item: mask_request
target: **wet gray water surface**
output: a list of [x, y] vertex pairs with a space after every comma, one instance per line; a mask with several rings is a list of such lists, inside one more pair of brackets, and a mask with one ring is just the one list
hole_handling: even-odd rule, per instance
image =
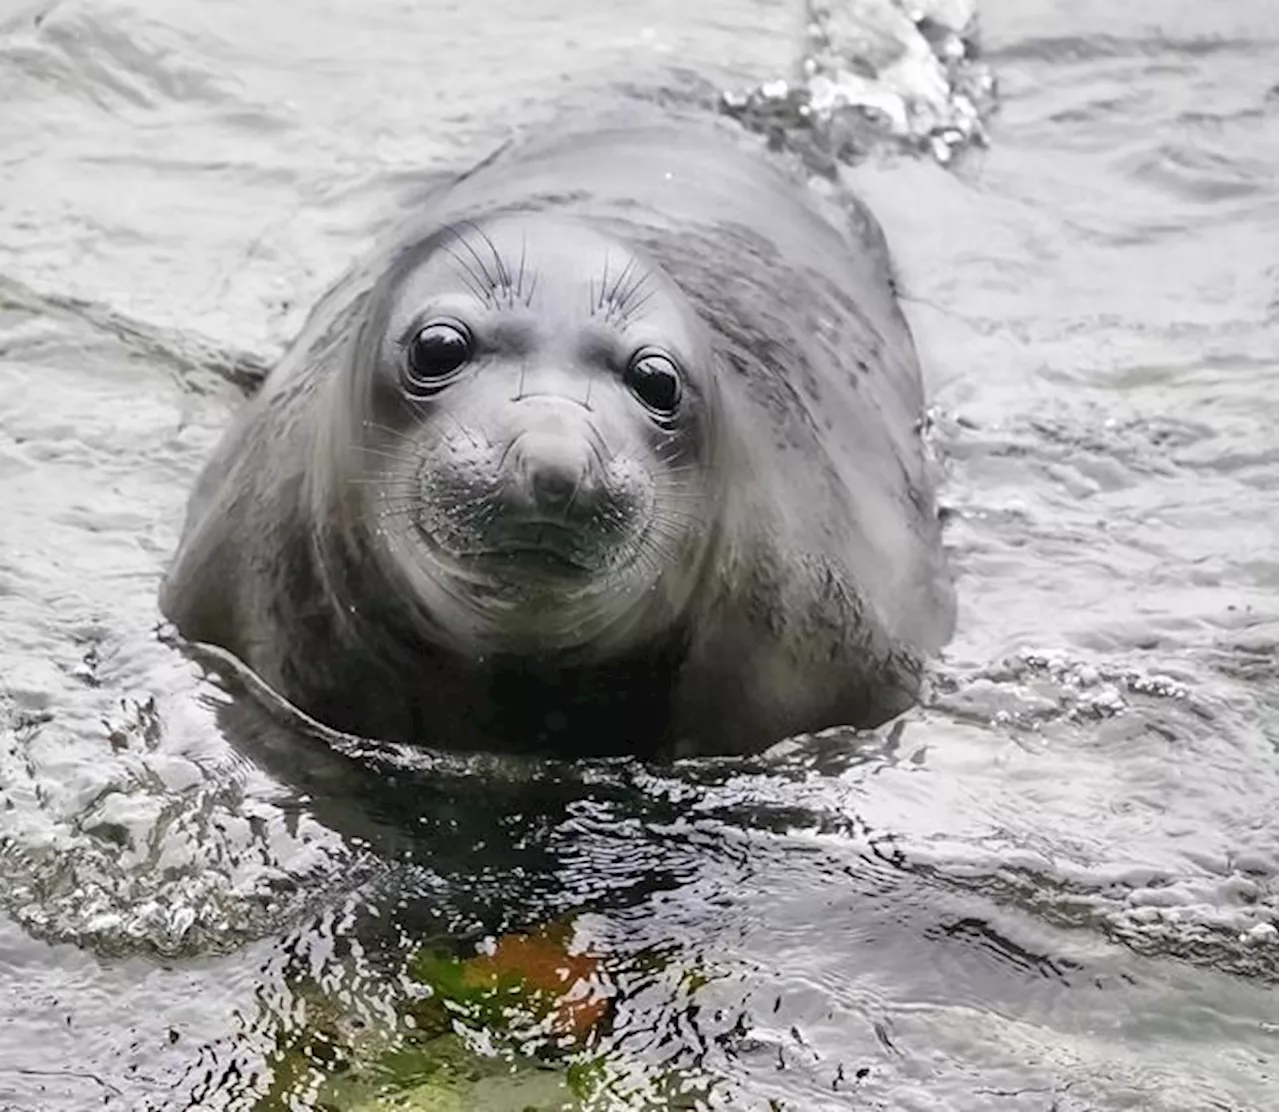
[[982, 9], [984, 57], [1002, 87], [987, 146], [943, 166], [925, 155], [883, 152], [841, 172], [879, 214], [894, 249], [936, 411], [962, 617], [927, 704], [877, 735], [799, 739], [756, 761], [647, 769], [387, 760], [359, 764], [263, 717], [158, 636], [155, 596], [192, 480], [240, 396], [231, 382], [269, 365], [317, 298], [421, 171], [480, 153], [570, 89], [678, 65], [731, 89], [791, 75], [801, 20], [783, 6], [728, 0], [700, 4], [455, 6], [87, 2], [0, 7], [0, 760], [0, 1109], [251, 1107], [267, 1051], [296, 1018], [289, 979], [302, 967], [370, 1013], [397, 994], [396, 955], [419, 938], [476, 939], [560, 920], [604, 959], [615, 1003], [605, 1042], [625, 1108], [672, 1069], [697, 1073], [718, 1108], [1272, 1108], [1276, 1106], [1276, 27], [1272, 5], [990, 3]]

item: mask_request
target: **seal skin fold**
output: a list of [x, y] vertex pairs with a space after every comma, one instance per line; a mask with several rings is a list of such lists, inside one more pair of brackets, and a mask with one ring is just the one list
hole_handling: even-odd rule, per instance
[[[235, 419], [199, 478], [160, 601], [185, 638], [229, 650], [283, 696], [328, 726], [364, 736], [451, 748], [645, 756], [750, 753], [791, 735], [837, 725], [876, 726], [918, 698], [923, 662], [951, 636], [955, 612], [934, 497], [938, 467], [921, 439], [925, 403], [913, 340], [895, 298], [889, 257], [879, 225], [854, 197], [820, 194], [730, 122], [650, 116], [541, 135], [507, 148], [417, 200], [405, 220], [323, 297], [285, 357]], [[609, 319], [607, 268], [633, 264], [654, 299], [624, 321]], [[410, 398], [395, 376], [412, 342], [418, 367], [441, 378]], [[416, 342], [404, 337], [447, 300], [477, 323], [435, 325]], [[528, 374], [564, 378], [534, 405]], [[626, 364], [634, 336], [651, 346]]]

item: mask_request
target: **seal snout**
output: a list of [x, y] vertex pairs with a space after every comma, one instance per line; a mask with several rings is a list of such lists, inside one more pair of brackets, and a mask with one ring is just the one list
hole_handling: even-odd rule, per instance
[[507, 497], [512, 509], [518, 512], [559, 519], [589, 519], [600, 509], [604, 494], [603, 478], [595, 450], [583, 437], [558, 433], [526, 433], [512, 445], [508, 466]]

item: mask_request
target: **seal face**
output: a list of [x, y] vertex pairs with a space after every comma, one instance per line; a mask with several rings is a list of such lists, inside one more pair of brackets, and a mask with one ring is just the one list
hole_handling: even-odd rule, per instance
[[913, 343], [896, 301], [880, 228], [852, 197], [837, 205], [790, 176], [729, 123], [662, 117], [540, 137], [495, 156], [425, 199], [415, 217], [323, 297], [290, 351], [233, 423], [200, 477], [160, 605], [186, 637], [230, 650], [279, 693], [330, 726], [368, 736], [464, 749], [510, 747], [572, 754], [747, 753], [805, 729], [879, 723], [914, 701], [924, 659], [949, 637], [955, 612], [934, 503], [935, 466], [919, 436], [925, 406]]
[[368, 376], [369, 394], [346, 412], [369, 415], [340, 432], [358, 450], [360, 515], [377, 526], [381, 548], [407, 583], [407, 594], [425, 604], [443, 643], [463, 655], [534, 654], [575, 661], [605, 658], [671, 620], [654, 598], [678, 609], [692, 588], [707, 537], [700, 524], [714, 509], [711, 353], [705, 328], [657, 263], [580, 223], [543, 217], [508, 217], [448, 227], [396, 276]]

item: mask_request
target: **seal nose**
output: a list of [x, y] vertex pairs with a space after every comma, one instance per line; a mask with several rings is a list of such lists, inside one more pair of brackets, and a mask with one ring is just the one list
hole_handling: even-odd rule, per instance
[[529, 488], [536, 502], [542, 507], [562, 509], [568, 505], [583, 478], [583, 468], [580, 461], [565, 451], [548, 452], [544, 450], [536, 454], [526, 454], [522, 464]]
[[527, 499], [537, 511], [558, 516], [579, 516], [591, 513], [598, 498], [599, 483], [590, 447], [565, 436], [525, 434], [513, 448], [518, 483]]

